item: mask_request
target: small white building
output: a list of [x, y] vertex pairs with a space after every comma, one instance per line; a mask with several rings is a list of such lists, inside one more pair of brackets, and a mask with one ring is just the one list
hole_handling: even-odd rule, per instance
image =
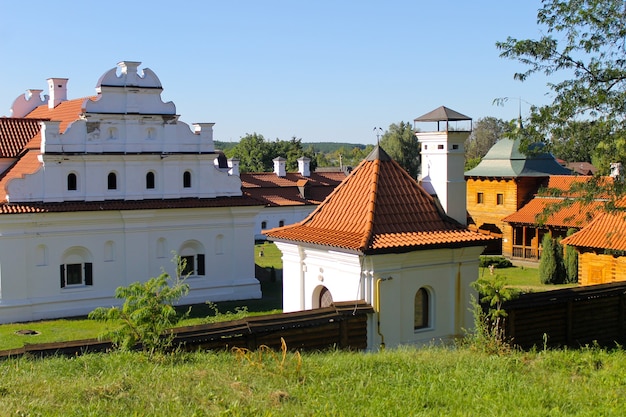
[[67, 79], [50, 78], [48, 96], [40, 97], [42, 90], [30, 90], [13, 103], [12, 118], [0, 118], [0, 134], [5, 127], [13, 133], [1, 136], [0, 161], [0, 323], [85, 314], [97, 307], [119, 303], [113, 297], [116, 288], [159, 275], [163, 269], [173, 274], [175, 266], [170, 262], [173, 251], [187, 260], [190, 290], [183, 303], [261, 298], [260, 285], [254, 274], [254, 221], [262, 206], [259, 201], [242, 193], [240, 178], [217, 164], [213, 140], [213, 123], [200, 123], [190, 126], [180, 121], [173, 103], [161, 101], [162, 86], [156, 74], [147, 68], [138, 72], [139, 62], [124, 61], [98, 79], [95, 96], [67, 100]]
[[[378, 146], [335, 190], [332, 194], [305, 219], [299, 223], [267, 231], [268, 238], [276, 243], [283, 254], [283, 312], [289, 312], [328, 306], [334, 301], [364, 300], [372, 305], [376, 312], [368, 322], [368, 347], [373, 350], [385, 345], [391, 347], [405, 344], [421, 344], [460, 335], [473, 324], [470, 308], [471, 282], [478, 280], [479, 258], [489, 237], [468, 230], [462, 223], [451, 218], [441, 209], [441, 205]], [[456, 195], [446, 195], [446, 200], [453, 200]]]

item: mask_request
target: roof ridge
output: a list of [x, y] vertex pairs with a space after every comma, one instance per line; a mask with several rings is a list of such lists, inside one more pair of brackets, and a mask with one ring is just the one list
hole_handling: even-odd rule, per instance
[[378, 192], [378, 181], [379, 179], [381, 160], [377, 158], [374, 162], [373, 178], [370, 187], [370, 197], [368, 202], [368, 206], [366, 210], [367, 217], [365, 220], [366, 227], [364, 235], [360, 245], [360, 250], [365, 250], [370, 246], [374, 231], [374, 221]]

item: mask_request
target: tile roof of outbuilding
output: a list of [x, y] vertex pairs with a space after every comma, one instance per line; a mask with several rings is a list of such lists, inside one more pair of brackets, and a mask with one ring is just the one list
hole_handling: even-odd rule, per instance
[[626, 212], [622, 210], [611, 212], [603, 212], [594, 218], [592, 222], [581, 230], [566, 238], [561, 241], [562, 244], [580, 247], [599, 249], [626, 251]]
[[[545, 226], [582, 228], [586, 225], [599, 213], [604, 202], [603, 196], [599, 196], [593, 201], [585, 202], [576, 199], [581, 196], [581, 191], [571, 188], [574, 186], [587, 183], [592, 180], [590, 176], [555, 175], [549, 177], [545, 188], [540, 189], [533, 198], [516, 212], [503, 218], [503, 222], [519, 224], [535, 225], [540, 223]], [[608, 181], [608, 179], [600, 178], [600, 182]]]
[[484, 245], [490, 237], [470, 231], [462, 225], [445, 215], [437, 205], [435, 201], [409, 174], [387, 155], [382, 148], [376, 147], [372, 152], [307, 218], [299, 223], [263, 232], [272, 240], [295, 242], [339, 248], [368, 254], [377, 253], [412, 251], [418, 249]]
[[26, 118], [36, 118], [56, 121], [60, 121], [60, 132], [63, 133], [69, 124], [79, 119], [80, 115], [84, 112], [84, 102], [93, 98], [90, 97], [86, 98], [82, 98], [63, 101], [53, 108], [51, 109], [46, 105], [39, 106], [26, 116]]
[[[271, 172], [257, 173], [240, 173], [243, 193], [257, 199], [269, 207], [320, 204], [347, 175], [341, 171], [334, 172], [312, 172], [309, 177], [305, 177], [298, 173], [288, 173], [282, 178]], [[305, 197], [301, 194], [299, 186], [305, 187]]]

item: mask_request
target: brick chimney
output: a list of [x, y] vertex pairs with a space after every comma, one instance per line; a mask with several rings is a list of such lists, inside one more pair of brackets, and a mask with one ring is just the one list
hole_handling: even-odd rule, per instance
[[49, 92], [48, 107], [52, 109], [62, 102], [67, 100], [67, 86], [68, 78], [47, 78], [49, 88]]

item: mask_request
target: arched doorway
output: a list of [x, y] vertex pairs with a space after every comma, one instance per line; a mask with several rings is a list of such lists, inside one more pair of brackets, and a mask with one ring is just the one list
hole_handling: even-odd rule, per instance
[[325, 287], [322, 287], [322, 288], [319, 294], [319, 308], [322, 308], [329, 307], [333, 304], [333, 300], [331, 292]]

